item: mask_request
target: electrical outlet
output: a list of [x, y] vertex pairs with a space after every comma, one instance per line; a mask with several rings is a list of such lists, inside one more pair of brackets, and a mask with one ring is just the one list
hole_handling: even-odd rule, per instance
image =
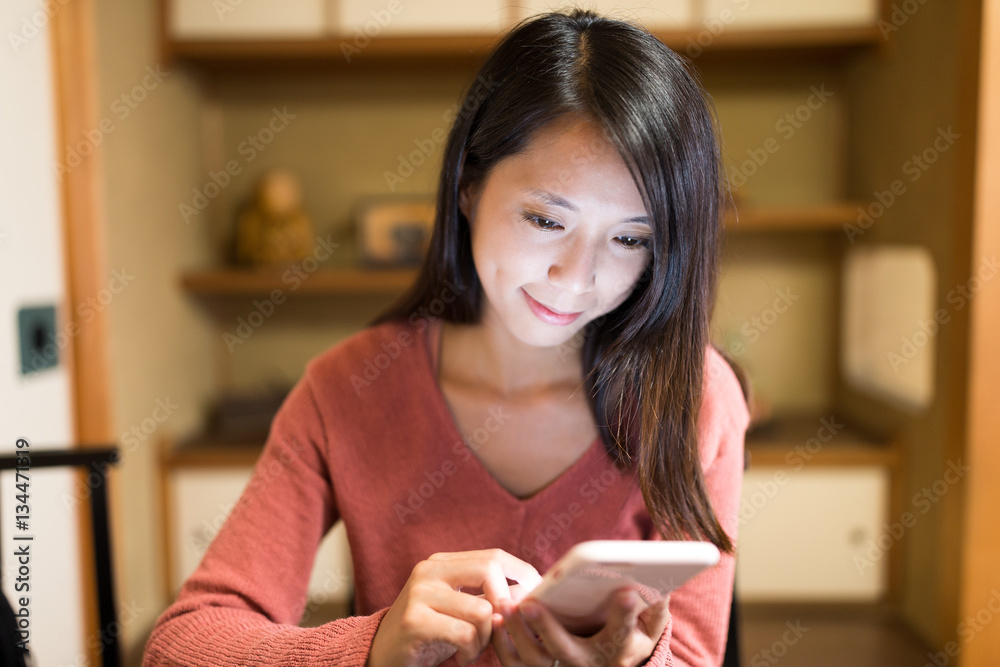
[[22, 376], [57, 366], [59, 362], [59, 350], [56, 341], [56, 315], [54, 306], [45, 306], [21, 308], [18, 312], [21, 370]]

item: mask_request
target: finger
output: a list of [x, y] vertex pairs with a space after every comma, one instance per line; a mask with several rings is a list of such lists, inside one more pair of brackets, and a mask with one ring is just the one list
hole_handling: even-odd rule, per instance
[[636, 626], [639, 613], [646, 608], [636, 592], [629, 589], [621, 589], [615, 592], [614, 604], [609, 614], [607, 628], [618, 636], [625, 636], [620, 632], [623, 628], [629, 632]]
[[492, 616], [494, 612], [492, 604], [481, 598], [440, 586], [425, 597], [424, 602], [429, 608], [446, 618], [446, 638], [458, 646], [463, 657], [473, 660], [489, 642], [492, 629]]
[[503, 602], [504, 622], [521, 660], [528, 665], [549, 667], [556, 657], [552, 656], [538, 637], [537, 639], [534, 629], [529, 626], [518, 609], [512, 607], [508, 602]]
[[[528, 627], [539, 636], [543, 647], [554, 658], [566, 660], [577, 653], [579, 640], [569, 633], [558, 619], [543, 604], [531, 599], [520, 606], [518, 615], [525, 619]], [[531, 618], [531, 610], [535, 610], [535, 617]]]
[[493, 633], [491, 638], [491, 642], [499, 660], [504, 667], [526, 667], [519, 655], [507, 629], [506, 624], [501, 614], [497, 613], [494, 616]]
[[501, 565], [497, 560], [480, 557], [452, 557], [457, 554], [448, 554], [447, 557], [435, 553], [424, 562], [430, 563], [431, 571], [429, 577], [446, 582], [453, 590], [461, 590], [466, 587], [482, 589], [484, 597], [494, 605], [501, 599], [510, 599], [509, 587]]
[[[427, 560], [457, 560], [478, 559], [498, 562], [504, 577], [533, 588], [541, 582], [542, 578], [535, 566], [502, 549], [482, 549], [477, 551], [444, 551], [430, 555]], [[477, 584], [466, 584], [470, 585], [481, 585], [487, 597], [492, 603], [502, 599], [508, 599], [506, 581], [500, 593], [501, 597], [490, 599], [491, 591], [485, 586], [486, 580]], [[492, 593], [497, 593], [497, 589], [501, 587], [495, 585], [495, 579], [488, 582], [494, 584]]]
[[645, 609], [639, 614], [638, 625], [642, 630], [645, 633], [654, 640], [658, 640], [665, 630], [670, 618], [669, 605], [669, 593], [662, 601]]

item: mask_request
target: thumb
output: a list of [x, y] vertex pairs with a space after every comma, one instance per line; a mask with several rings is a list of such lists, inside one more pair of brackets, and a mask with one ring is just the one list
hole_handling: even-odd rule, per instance
[[639, 624], [649, 636], [655, 640], [661, 636], [669, 622], [670, 618], [669, 606], [670, 594], [668, 593], [663, 599], [643, 610], [639, 615]]
[[616, 629], [623, 628], [630, 628], [635, 626], [643, 604], [637, 593], [631, 589], [621, 589], [616, 592], [613, 601], [612, 608], [608, 616], [608, 620], [607, 627]]

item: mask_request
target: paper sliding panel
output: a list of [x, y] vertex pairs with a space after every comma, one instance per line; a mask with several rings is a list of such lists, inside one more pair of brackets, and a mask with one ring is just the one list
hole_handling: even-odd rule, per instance
[[176, 40], [221, 39], [275, 39], [301, 37], [306, 38], [321, 37], [326, 33], [326, 0], [285, 0], [278, 2], [271, 0], [221, 0], [214, 2], [203, 0], [173, 0], [169, 7], [169, 35]]
[[936, 275], [933, 260], [928, 250], [921, 246], [870, 245], [853, 248], [845, 258], [843, 280], [843, 302], [841, 370], [848, 384], [915, 413], [926, 409], [934, 396], [934, 366], [938, 332], [952, 317], [951, 306], [935, 310], [936, 292]]
[[720, 21], [725, 25], [737, 28], [755, 28], [759, 29], [782, 28], [807, 28], [872, 26], [876, 23], [880, 0], [705, 0], [703, 21]]
[[499, 0], [477, 0], [473, 2], [466, 0], [339, 0], [337, 10], [330, 27], [334, 33], [350, 36], [359, 31], [371, 37], [379, 34], [390, 35], [443, 35], [447, 34], [494, 35], [509, 26], [510, 11], [506, 2]]
[[[649, 30], [681, 30], [691, 28], [698, 18], [693, 12], [693, 0], [651, 0], [637, 3], [625, 4], [618, 0], [595, 0], [590, 2], [580, 3], [581, 7], [592, 9], [606, 16], [640, 23]], [[572, 4], [556, 0], [526, 0], [517, 4], [520, 18], [543, 12], [561, 10]]]

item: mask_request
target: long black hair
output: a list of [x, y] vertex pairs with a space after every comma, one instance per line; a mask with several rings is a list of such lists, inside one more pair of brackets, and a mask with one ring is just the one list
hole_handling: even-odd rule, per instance
[[[719, 254], [723, 189], [716, 118], [710, 101], [689, 64], [646, 31], [634, 25], [579, 9], [566, 13], [546, 13], [521, 22], [495, 47], [469, 88], [448, 137], [437, 196], [436, 218], [428, 255], [412, 288], [370, 324], [409, 318], [432, 307], [435, 316], [456, 323], [479, 323], [483, 294], [472, 256], [469, 223], [458, 207], [461, 189], [480, 185], [498, 162], [523, 150], [538, 130], [554, 120], [575, 115], [596, 122], [625, 161], [641, 194], [653, 229], [652, 259], [627, 299], [619, 307], [587, 324], [580, 351], [591, 410], [608, 453], [622, 467], [635, 466], [646, 505], [660, 534], [666, 539], [704, 539], [731, 553], [734, 545], [717, 520], [707, 496], [700, 463], [697, 430]], [[458, 288], [457, 298], [442, 300], [447, 281]]]

